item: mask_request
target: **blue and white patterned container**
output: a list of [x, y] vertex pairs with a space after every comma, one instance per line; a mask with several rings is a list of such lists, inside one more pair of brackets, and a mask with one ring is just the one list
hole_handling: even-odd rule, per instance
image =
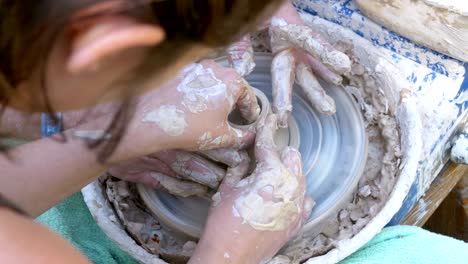
[[461, 128], [468, 118], [468, 81], [464, 76], [468, 68], [462, 62], [415, 44], [406, 38], [388, 30], [365, 17], [359, 10], [354, 0], [295, 0], [295, 4], [299, 9], [350, 29], [360, 36], [370, 41], [376, 46], [385, 49], [392, 61], [401, 71], [406, 80], [413, 84], [412, 88], [415, 95], [418, 110], [421, 115], [423, 131], [423, 154], [418, 166], [416, 178], [400, 210], [393, 218], [389, 224], [394, 225], [399, 223], [425, 191], [449, 158], [448, 152], [451, 146], [451, 139]]

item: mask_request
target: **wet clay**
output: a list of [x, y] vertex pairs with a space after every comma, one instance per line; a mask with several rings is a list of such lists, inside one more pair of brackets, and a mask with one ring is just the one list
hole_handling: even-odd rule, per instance
[[194, 182], [181, 180], [174, 177], [169, 176], [159, 173], [151, 173], [151, 177], [158, 181], [160, 185], [166, 189], [170, 193], [182, 197], [187, 197], [196, 195], [198, 196], [202, 196], [207, 193], [208, 190], [206, 186], [199, 184]]
[[[185, 263], [189, 258], [195, 248], [196, 243], [185, 237], [176, 237], [169, 227], [162, 226], [158, 219], [151, 214], [146, 208], [143, 202], [137, 194], [136, 185], [110, 177], [108, 177], [104, 182], [107, 197], [114, 209], [118, 218], [127, 232], [137, 243], [141, 247], [151, 254], [158, 255], [163, 259], [171, 263]], [[116, 217], [113, 215], [110, 217]]]
[[156, 124], [157, 126], [167, 134], [171, 136], [179, 136], [183, 134], [187, 124], [185, 120], [185, 116], [184, 112], [173, 105], [162, 105], [157, 109], [153, 111], [146, 113], [144, 117], [143, 122]]
[[197, 142], [198, 145], [200, 150], [209, 150], [214, 148], [218, 148], [223, 145], [227, 145], [227, 142], [229, 142], [230, 138], [228, 135], [224, 135], [216, 137], [213, 137], [211, 132], [204, 132], [199, 138]]
[[467, 127], [456, 140], [453, 145], [451, 151], [451, 160], [454, 162], [462, 164], [468, 164], [468, 127]]
[[[259, 164], [256, 169], [264, 174], [257, 175], [257, 180], [251, 177], [241, 180], [236, 187], [241, 187], [247, 184], [253, 184], [248, 181], [254, 181], [254, 185], [242, 193], [235, 201], [233, 207], [233, 215], [242, 218], [243, 222], [248, 224], [253, 228], [257, 230], [268, 231], [278, 231], [285, 230], [301, 211], [299, 204], [300, 197], [296, 193], [299, 183], [296, 176], [292, 174], [289, 170], [279, 164]], [[273, 198], [267, 199], [262, 196], [262, 192]]]
[[468, 2], [464, 0], [422, 0], [427, 4], [453, 12], [466, 16], [468, 16]]
[[183, 71], [184, 77], [182, 82], [178, 85], [177, 90], [184, 94], [183, 100], [182, 104], [192, 113], [200, 113], [210, 108], [208, 103], [211, 97], [215, 97], [216, 96], [220, 98], [224, 97], [226, 93], [226, 85], [220, 80], [216, 78], [212, 69], [206, 68], [200, 64], [192, 64]]

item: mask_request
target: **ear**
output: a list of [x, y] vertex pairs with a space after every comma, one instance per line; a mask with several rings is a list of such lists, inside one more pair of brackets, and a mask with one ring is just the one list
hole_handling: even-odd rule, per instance
[[165, 37], [165, 33], [163, 29], [157, 25], [141, 23], [129, 17], [121, 16], [108, 16], [94, 20], [85, 27], [74, 33], [70, 38], [70, 53], [67, 64], [67, 70], [72, 73], [77, 73], [87, 68], [96, 66], [103, 60], [118, 53], [131, 48], [140, 47], [147, 47], [156, 45], [162, 42]]

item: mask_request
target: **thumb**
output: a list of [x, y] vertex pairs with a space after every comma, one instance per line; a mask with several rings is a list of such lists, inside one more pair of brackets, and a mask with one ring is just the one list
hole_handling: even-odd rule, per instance
[[287, 147], [282, 150], [281, 155], [281, 159], [284, 165], [297, 177], [302, 177], [302, 163], [301, 156], [300, 152], [296, 149], [291, 147]]
[[274, 140], [274, 136], [276, 132], [277, 128], [277, 119], [276, 115], [272, 114], [266, 118], [265, 123], [259, 123], [257, 128], [258, 132], [256, 139], [255, 150], [255, 156], [258, 162], [280, 162], [280, 158], [278, 154]]
[[256, 134], [255, 131], [250, 130], [247, 128], [235, 128], [230, 125], [228, 125], [228, 131], [227, 135], [228, 139], [222, 141], [220, 146], [218, 147], [222, 148], [231, 147], [237, 149], [244, 149], [254, 144]]

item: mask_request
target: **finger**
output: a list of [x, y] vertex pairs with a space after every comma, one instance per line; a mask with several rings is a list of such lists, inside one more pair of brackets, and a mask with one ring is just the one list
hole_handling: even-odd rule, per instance
[[294, 175], [298, 177], [302, 177], [302, 161], [300, 152], [296, 149], [292, 147], [286, 147], [282, 150], [281, 154], [281, 158], [283, 165], [291, 171]]
[[257, 134], [255, 146], [255, 156], [258, 163], [265, 162], [280, 162], [280, 160], [276, 147], [274, 140], [274, 135], [277, 129], [277, 119], [275, 114], [270, 114], [266, 119], [264, 124], [260, 124], [257, 128], [258, 131]]
[[220, 135], [216, 136], [202, 136], [198, 144], [199, 145], [198, 150], [202, 151], [206, 151], [214, 149], [230, 148], [237, 149], [244, 149], [252, 145], [255, 139], [255, 126], [248, 126], [236, 128], [226, 123], [224, 130], [223, 128], [224, 133]]
[[232, 187], [236, 186], [239, 181], [247, 175], [250, 163], [250, 159], [246, 151], [241, 151], [239, 152], [241, 161], [237, 166], [233, 167], [229, 167], [227, 170], [225, 178], [223, 181], [223, 185], [226, 185], [232, 188]]
[[230, 140], [226, 142], [228, 143], [220, 146], [221, 147], [231, 147], [237, 149], [244, 149], [250, 146], [254, 143], [256, 135], [255, 131], [254, 131], [250, 129], [235, 128], [230, 126], [229, 128], [229, 132], [228, 132], [230, 139]]
[[324, 41], [320, 35], [307, 26], [303, 26], [292, 24], [287, 25], [271, 27], [269, 32], [276, 38], [285, 40], [296, 47], [301, 48], [308, 52], [309, 54], [318, 59], [325, 65], [338, 73], [345, 73], [350, 71], [351, 65], [349, 57], [345, 54], [333, 48], [328, 42]]
[[178, 175], [166, 164], [160, 160], [154, 157], [148, 156], [146, 156], [142, 158], [144, 165], [145, 166], [140, 169], [145, 169], [151, 171], [157, 172], [173, 177], [178, 177]]
[[140, 159], [130, 161], [110, 168], [108, 172], [113, 176], [127, 181], [144, 183], [151, 186], [155, 188], [159, 185], [158, 182], [153, 179], [149, 173], [152, 172], [160, 172], [173, 177], [177, 176], [174, 172], [163, 163], [155, 158], [145, 157]]
[[187, 197], [195, 195], [200, 196], [204, 196], [207, 192], [207, 187], [197, 183], [182, 180], [159, 173], [151, 173], [152, 178], [155, 180], [171, 194], [183, 197]]
[[251, 41], [250, 34], [247, 34], [238, 41], [233, 44], [227, 48], [228, 59], [232, 67], [242, 76], [246, 76], [252, 72], [255, 67], [255, 63], [253, 57], [254, 52]]
[[329, 83], [337, 85], [341, 85], [342, 83], [343, 78], [339, 75], [330, 70], [320, 62], [320, 61], [313, 57], [309, 55], [307, 55], [308, 64], [309, 64], [311, 69], [314, 73], [325, 81]]
[[334, 100], [329, 96], [326, 93], [316, 78], [308, 67], [305, 64], [301, 63], [297, 66], [296, 73], [296, 81], [302, 88], [307, 98], [314, 107], [320, 112], [328, 115], [332, 115], [336, 112], [336, 108]]
[[183, 178], [191, 180], [215, 189], [219, 186], [219, 182], [224, 178], [226, 171], [213, 162], [202, 157], [196, 154], [182, 151], [170, 150], [159, 152], [153, 155], [168, 165], [172, 170]]
[[248, 83], [248, 82], [242, 79], [241, 83], [242, 87], [241, 92], [236, 104], [240, 112], [242, 117], [250, 123], [254, 122], [258, 117], [260, 113], [260, 107], [257, 100], [255, 93], [252, 88]]
[[241, 154], [238, 150], [231, 148], [219, 148], [221, 149], [216, 149], [201, 151], [200, 153], [212, 160], [222, 163], [230, 167], [236, 167], [242, 160]]
[[296, 149], [291, 147], [285, 147], [281, 152], [281, 159], [284, 166], [296, 177], [297, 181], [296, 189], [291, 189], [291, 195], [299, 198], [298, 206], [300, 206], [304, 197], [306, 184], [305, 183], [305, 178], [302, 172], [302, 161], [300, 152]]
[[128, 182], [139, 183], [149, 186], [152, 188], [156, 188], [160, 187], [160, 185], [159, 181], [151, 176], [152, 171], [142, 171], [135, 173], [128, 174], [128, 173], [123, 175], [118, 173], [114, 173], [110, 171], [108, 172], [113, 176], [124, 180]]
[[295, 75], [295, 58], [292, 49], [287, 49], [278, 53], [274, 58], [272, 62], [271, 68], [272, 80], [273, 100], [273, 104], [272, 108], [274, 113], [278, 115], [278, 122], [280, 127], [287, 127], [287, 121], [290, 114], [292, 110], [292, 92]]

